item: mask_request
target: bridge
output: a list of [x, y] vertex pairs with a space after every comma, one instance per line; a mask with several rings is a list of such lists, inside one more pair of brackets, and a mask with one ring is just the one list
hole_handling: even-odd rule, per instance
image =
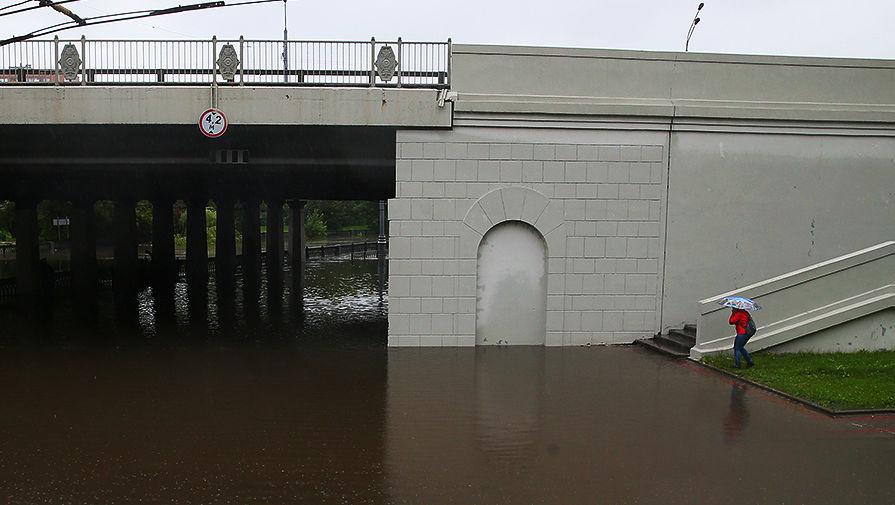
[[[218, 273], [232, 266], [233, 201], [247, 208], [245, 235], [250, 258], [261, 252], [256, 209], [262, 200], [275, 210], [288, 201], [298, 223], [303, 199], [389, 199], [389, 346], [455, 346], [503, 344], [574, 345], [625, 343], [697, 322], [705, 310], [699, 302], [895, 238], [895, 88], [895, 61], [466, 45], [396, 41], [331, 42], [211, 41], [94, 41], [82, 40], [15, 43], [0, 51], [0, 139], [0, 199], [16, 200], [18, 285], [23, 298], [37, 291], [36, 202], [48, 198], [73, 201], [73, 283], [89, 291], [92, 281], [90, 207], [97, 199], [113, 199], [120, 214], [115, 286], [124, 300], [132, 293], [133, 201], [150, 198], [159, 224], [153, 238], [162, 275], [170, 269], [170, 202], [185, 199], [193, 217], [211, 199], [219, 205]], [[225, 112], [230, 128], [216, 139], [203, 136], [197, 124], [200, 113], [210, 108]], [[279, 251], [285, 238], [268, 234], [268, 251]], [[191, 219], [189, 236], [202, 234], [197, 219]], [[864, 324], [880, 325], [878, 312]], [[198, 265], [188, 277], [202, 280]], [[300, 248], [302, 233], [289, 238]], [[871, 331], [858, 321], [854, 331]]]

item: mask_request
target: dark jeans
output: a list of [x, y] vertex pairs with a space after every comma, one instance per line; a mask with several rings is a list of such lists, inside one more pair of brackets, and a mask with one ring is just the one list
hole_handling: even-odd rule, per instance
[[734, 352], [735, 364], [738, 368], [740, 365], [740, 354], [742, 354], [745, 359], [747, 363], [753, 363], [748, 353], [744, 347], [749, 338], [744, 334], [738, 334], [735, 339], [734, 348]]

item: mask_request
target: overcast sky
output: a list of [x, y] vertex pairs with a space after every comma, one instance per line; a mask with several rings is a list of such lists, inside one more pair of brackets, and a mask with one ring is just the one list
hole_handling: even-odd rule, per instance
[[[502, 44], [669, 51], [683, 51], [687, 32], [699, 2], [688, 0], [562, 0], [542, 1], [520, 0], [415, 0], [290, 0], [286, 3], [289, 40], [394, 40], [399, 36], [412, 41], [442, 41], [450, 37], [456, 43]], [[895, 0], [706, 0], [690, 44], [690, 52], [825, 56], [895, 59]], [[59, 33], [60, 38], [129, 39], [182, 39], [237, 38], [281, 40], [283, 35], [284, 3], [274, 3], [222, 8], [71, 30]], [[65, 5], [83, 18], [129, 10], [154, 9], [199, 2], [203, 0], [80, 0]], [[29, 13], [0, 17], [0, 35], [3, 39], [69, 20], [61, 14], [45, 8]], [[22, 0], [0, 0], [1, 8]]]

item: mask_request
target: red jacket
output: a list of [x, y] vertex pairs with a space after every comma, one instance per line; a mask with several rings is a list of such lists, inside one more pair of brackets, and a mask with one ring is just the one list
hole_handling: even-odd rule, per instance
[[729, 324], [735, 325], [737, 335], [745, 334], [746, 330], [746, 326], [748, 322], [750, 316], [745, 310], [739, 309], [734, 309], [732, 314], [729, 320]]

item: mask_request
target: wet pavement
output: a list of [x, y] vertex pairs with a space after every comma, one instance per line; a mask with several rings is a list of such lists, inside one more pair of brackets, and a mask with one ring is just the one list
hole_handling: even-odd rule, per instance
[[[130, 334], [100, 316], [89, 331], [107, 334], [105, 339], [86, 338], [61, 306], [44, 326], [31, 326], [31, 340], [0, 349], [0, 502], [10, 504], [225, 503], [538, 504], [698, 503], [789, 504], [895, 504], [895, 416], [832, 419], [760, 390], [744, 387], [691, 363], [676, 361], [630, 346], [573, 348], [386, 349], [385, 299], [380, 306], [375, 262], [320, 262], [309, 266], [308, 303], [299, 315], [265, 309], [256, 325], [241, 323], [229, 328], [211, 321], [197, 333], [176, 297], [174, 326], [157, 326], [147, 314]], [[5, 327], [16, 315], [4, 311]]]

